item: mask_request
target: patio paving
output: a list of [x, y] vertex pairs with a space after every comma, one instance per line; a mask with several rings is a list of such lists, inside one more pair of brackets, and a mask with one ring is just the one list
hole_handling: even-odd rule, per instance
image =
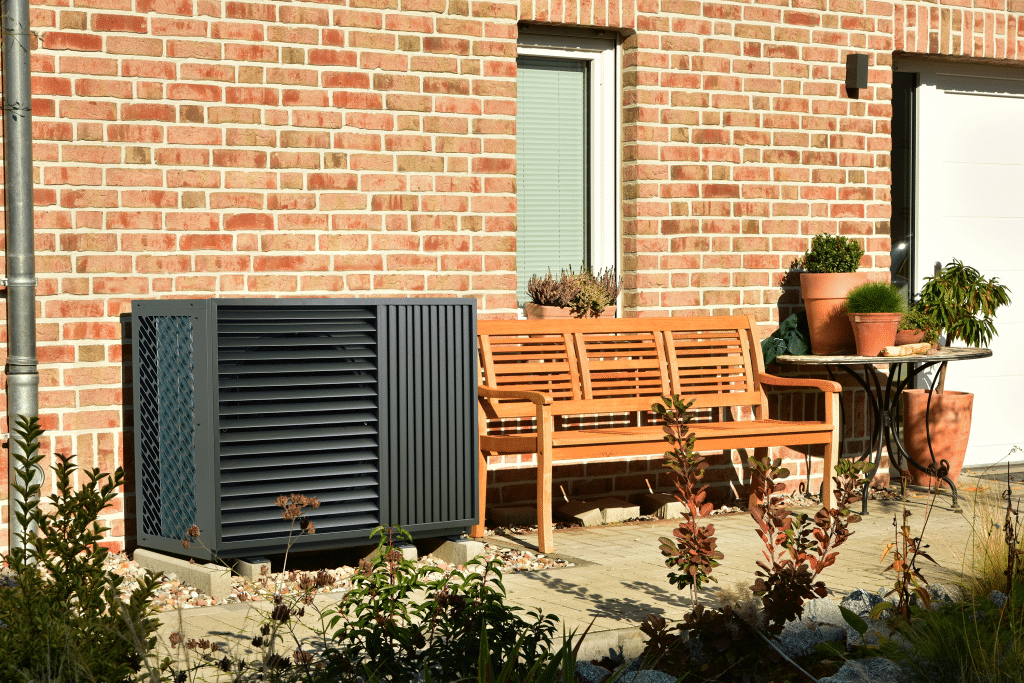
[[[509, 602], [527, 608], [538, 608], [558, 616], [566, 630], [581, 632], [594, 620], [588, 640], [598, 651], [630, 647], [627, 641], [639, 642], [637, 627], [647, 614], [657, 614], [671, 621], [680, 619], [688, 611], [687, 595], [670, 584], [657, 539], [670, 535], [678, 522], [661, 520], [588, 528], [555, 531], [557, 555], [573, 559], [575, 567], [505, 575]], [[974, 479], [964, 475], [961, 480], [961, 512], [951, 511], [949, 494], [940, 495], [928, 521], [925, 540], [938, 566], [919, 562], [923, 574], [930, 583], [954, 583], [962, 576], [972, 530], [991, 524], [991, 513], [985, 514], [1003, 485], [989, 479]], [[857, 588], [872, 590], [892, 585], [893, 577], [883, 572], [882, 554], [887, 543], [895, 539], [894, 516], [899, 516], [902, 504], [899, 500], [874, 500], [869, 503], [869, 514], [851, 528], [856, 532], [840, 549], [837, 563], [821, 575], [832, 595], [841, 596]], [[162, 614], [160, 639], [165, 645], [171, 632], [182, 630], [188, 638], [209, 638], [235, 651], [248, 648], [248, 642], [261, 620], [256, 610], [268, 608], [266, 602], [230, 604]], [[762, 548], [746, 512], [712, 517], [724, 559], [714, 573], [719, 583], [710, 585], [707, 595], [739, 583], [750, 586]], [[928, 497], [915, 491], [907, 499], [911, 529], [917, 533], [925, 516]], [[519, 536], [496, 535], [486, 539], [493, 544], [536, 546], [536, 534]], [[316, 597], [316, 605], [322, 608], [339, 599], [338, 593]]]

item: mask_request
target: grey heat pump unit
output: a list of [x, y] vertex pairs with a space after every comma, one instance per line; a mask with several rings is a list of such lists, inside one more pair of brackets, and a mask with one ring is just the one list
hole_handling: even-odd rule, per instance
[[[367, 544], [370, 531], [377, 526], [399, 524], [419, 537], [460, 533], [477, 521], [476, 301], [472, 299], [212, 299], [133, 301], [132, 316], [135, 481], [138, 545], [208, 559], [211, 553], [226, 558], [285, 551], [290, 526], [275, 503], [278, 496], [295, 493], [318, 497], [322, 505], [306, 515], [315, 522], [316, 535], [302, 535], [294, 549], [328, 548]], [[205, 550], [195, 543], [186, 551], [180, 543], [191, 524], [199, 525]]]

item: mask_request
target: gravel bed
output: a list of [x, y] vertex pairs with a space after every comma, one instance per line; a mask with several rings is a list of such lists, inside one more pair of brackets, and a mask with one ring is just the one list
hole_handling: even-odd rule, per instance
[[[153, 604], [160, 611], [267, 600], [275, 594], [289, 595], [309, 591], [319, 594], [343, 593], [351, 588], [353, 576], [359, 569], [347, 566], [327, 568], [317, 571], [293, 571], [270, 573], [253, 582], [233, 575], [231, 596], [223, 597], [209, 596], [182, 582], [173, 573], [164, 576], [154, 595]], [[536, 571], [574, 566], [573, 562], [523, 550], [485, 544], [485, 558], [489, 560], [497, 558], [504, 563], [502, 570], [505, 574], [520, 572]], [[126, 578], [120, 587], [125, 600], [138, 585], [138, 580], [147, 571], [123, 553], [110, 553], [105, 563], [104, 568]], [[446, 572], [465, 571], [464, 567], [456, 567], [431, 556], [427, 556], [415, 562], [416, 566], [432, 566]]]

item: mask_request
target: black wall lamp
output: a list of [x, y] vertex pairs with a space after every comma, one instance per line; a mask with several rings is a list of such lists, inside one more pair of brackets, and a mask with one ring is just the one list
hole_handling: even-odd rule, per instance
[[852, 53], [847, 55], [846, 62], [846, 76], [845, 85], [851, 96], [857, 97], [859, 89], [867, 88], [868, 84], [868, 76], [869, 56], [866, 54]]

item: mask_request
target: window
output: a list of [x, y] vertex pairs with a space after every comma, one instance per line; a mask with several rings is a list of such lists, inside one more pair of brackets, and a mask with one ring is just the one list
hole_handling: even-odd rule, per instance
[[617, 265], [618, 167], [616, 42], [611, 39], [521, 32], [518, 46], [517, 109], [517, 295], [520, 305], [527, 301], [526, 284], [532, 275], [584, 265], [597, 269]]

